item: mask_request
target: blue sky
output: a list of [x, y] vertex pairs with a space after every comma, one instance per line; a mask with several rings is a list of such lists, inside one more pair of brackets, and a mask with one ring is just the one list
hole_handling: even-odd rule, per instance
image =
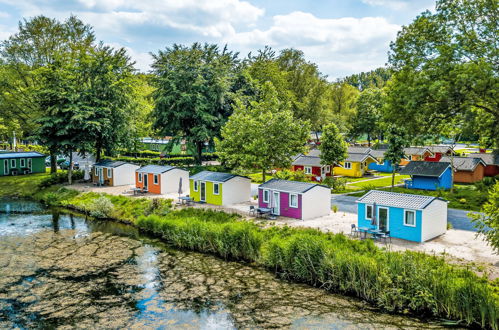
[[188, 44], [197, 41], [229, 45], [229, 49], [240, 52], [241, 56], [269, 45], [277, 50], [292, 47], [304, 51], [306, 58], [318, 64], [320, 70], [332, 80], [354, 73], [374, 69], [385, 64], [390, 41], [394, 40], [400, 27], [409, 24], [421, 11], [434, 8], [434, 0], [256, 0], [39, 0], [0, 0], [0, 41], [16, 31], [19, 20], [41, 14], [62, 20], [73, 14], [94, 27], [98, 39], [115, 47], [125, 47], [136, 62], [136, 67], [142, 71], [148, 71], [151, 60], [149, 52], [154, 52], [176, 43]]

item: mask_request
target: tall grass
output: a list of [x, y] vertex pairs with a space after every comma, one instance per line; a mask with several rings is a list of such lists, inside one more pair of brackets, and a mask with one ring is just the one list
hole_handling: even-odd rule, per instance
[[[176, 247], [215, 254], [225, 259], [250, 261], [267, 268], [284, 278], [313, 285], [331, 291], [359, 297], [386, 311], [404, 313], [454, 320], [463, 324], [499, 329], [499, 286], [463, 267], [447, 264], [443, 258], [416, 252], [390, 252], [378, 248], [370, 241], [352, 240], [341, 234], [323, 233], [317, 230], [283, 227], [262, 228], [252, 222], [242, 221], [239, 216], [218, 211], [196, 209], [162, 212], [151, 208], [151, 200], [109, 196], [114, 206], [114, 215], [131, 218], [138, 227], [161, 237]], [[66, 200], [66, 205], [75, 205], [84, 210], [99, 194], [86, 193]]]

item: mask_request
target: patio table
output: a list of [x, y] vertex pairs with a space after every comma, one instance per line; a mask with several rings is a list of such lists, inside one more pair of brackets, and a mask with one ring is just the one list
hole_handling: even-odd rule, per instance
[[257, 215], [262, 215], [269, 214], [271, 213], [271, 209], [269, 208], [257, 208]]
[[141, 188], [132, 188], [131, 190], [133, 191], [133, 195], [137, 195], [138, 194], [142, 191]]
[[179, 200], [182, 205], [190, 205], [193, 201], [193, 199], [191, 197], [187, 196], [182, 196], [178, 198], [180, 199]]

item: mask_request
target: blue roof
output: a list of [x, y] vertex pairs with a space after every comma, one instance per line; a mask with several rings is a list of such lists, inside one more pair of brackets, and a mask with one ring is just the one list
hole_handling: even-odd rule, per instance
[[206, 181], [221, 182], [225, 182], [233, 178], [238, 177], [249, 179], [248, 177], [238, 175], [229, 173], [219, 172], [206, 171], [202, 171], [190, 177], [190, 179], [197, 180]]
[[0, 153], [0, 159], [4, 159], [23, 158], [30, 158], [45, 157], [45, 155], [37, 152], [8, 152], [6, 153]]
[[169, 171], [176, 168], [177, 167], [170, 166], [150, 165], [146, 165], [136, 170], [136, 172], [145, 173], [161, 174]]

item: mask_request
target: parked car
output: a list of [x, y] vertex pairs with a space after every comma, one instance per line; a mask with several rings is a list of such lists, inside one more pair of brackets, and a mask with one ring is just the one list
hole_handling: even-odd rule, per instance
[[[57, 155], [56, 157], [56, 161], [57, 165], [59, 165], [64, 162], [66, 161], [66, 157], [62, 155]], [[45, 165], [48, 167], [50, 167], [50, 156], [47, 156], [45, 160]]]
[[[67, 160], [59, 164], [60, 168], [63, 170], [68, 170], [69, 168], [70, 163], [69, 160]], [[79, 163], [77, 162], [73, 162], [73, 170], [79, 170]]]

